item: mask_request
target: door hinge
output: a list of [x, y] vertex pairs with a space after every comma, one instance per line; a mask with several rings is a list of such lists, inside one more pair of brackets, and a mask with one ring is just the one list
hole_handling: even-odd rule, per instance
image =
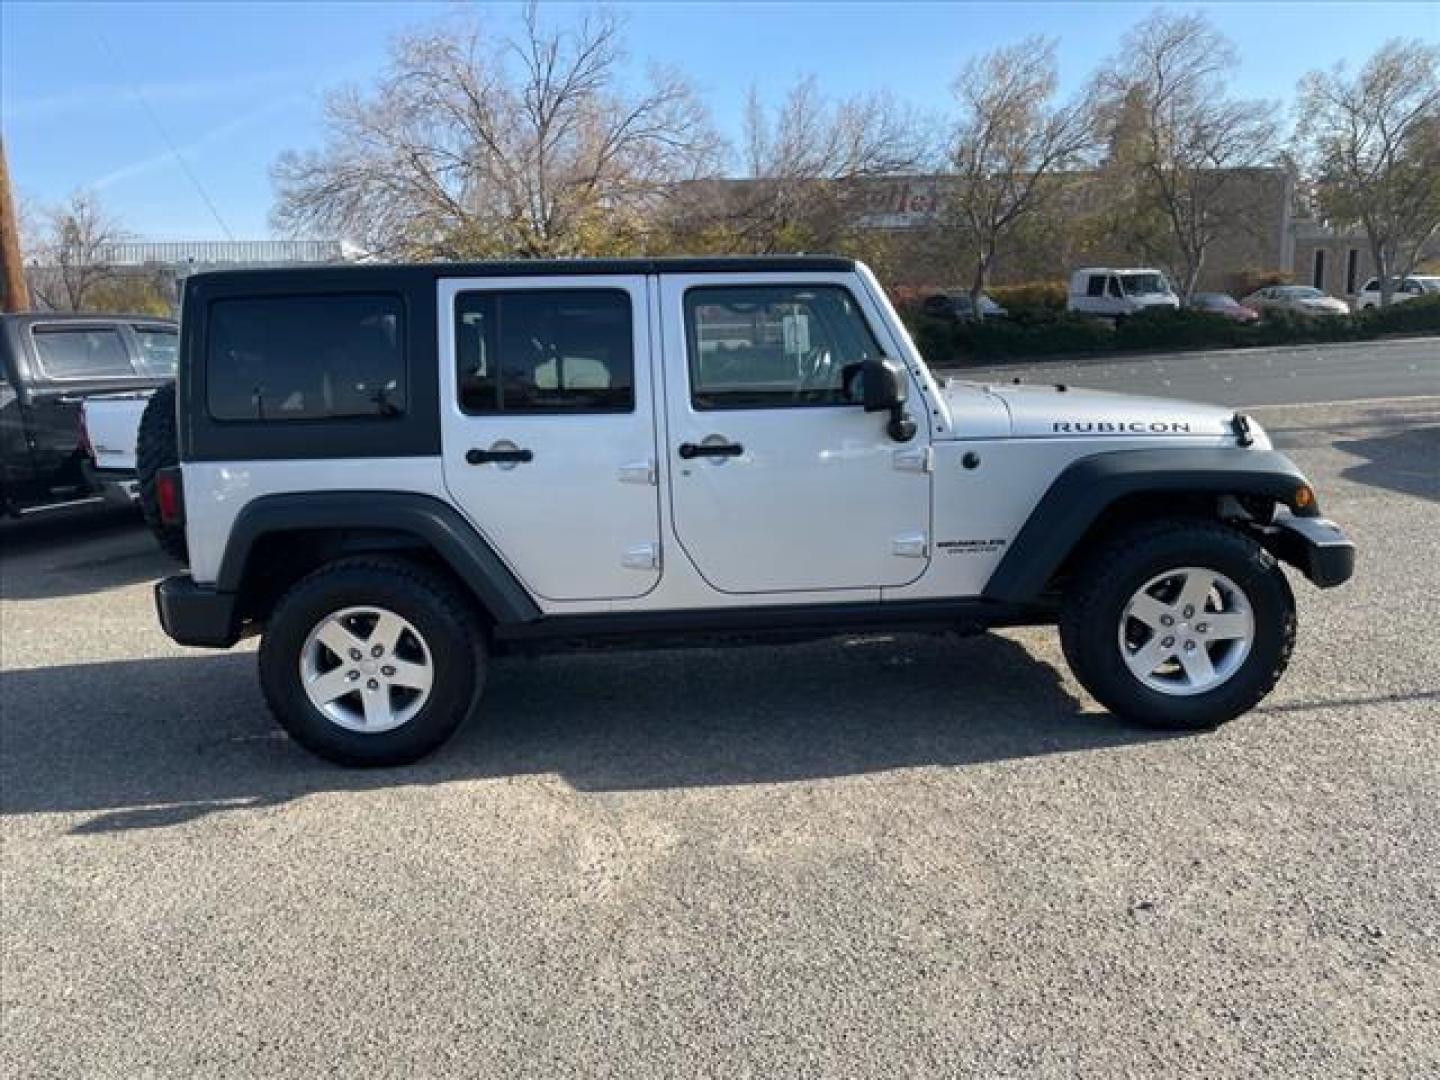
[[631, 546], [626, 549], [622, 558], [622, 565], [626, 568], [632, 569], [651, 570], [658, 569], [660, 565], [660, 547], [658, 543], [645, 543]]
[[656, 462], [652, 459], [627, 463], [620, 466], [618, 470], [618, 479], [622, 482], [648, 485], [653, 486], [657, 484]]
[[894, 555], [903, 557], [924, 558], [928, 556], [928, 536], [924, 531], [899, 535], [892, 540], [892, 550]]
[[934, 467], [933, 463], [934, 459], [933, 448], [928, 446], [894, 452], [893, 458], [894, 467], [898, 470], [925, 473], [932, 473]]

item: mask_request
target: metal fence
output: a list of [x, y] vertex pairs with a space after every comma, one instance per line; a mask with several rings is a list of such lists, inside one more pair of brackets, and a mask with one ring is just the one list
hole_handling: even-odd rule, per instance
[[329, 240], [243, 240], [239, 241], [149, 241], [118, 243], [104, 248], [102, 261], [115, 266], [159, 265], [172, 267], [232, 265], [268, 265], [292, 263], [329, 263], [341, 261], [343, 257], [341, 242]]

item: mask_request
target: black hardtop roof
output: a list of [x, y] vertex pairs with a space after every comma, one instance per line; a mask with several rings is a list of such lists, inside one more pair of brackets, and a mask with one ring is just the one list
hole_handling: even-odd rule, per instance
[[178, 325], [173, 317], [126, 313], [102, 312], [75, 312], [29, 311], [25, 312], [3, 313], [3, 320], [21, 324], [70, 322], [79, 323], [142, 323], [172, 327]]
[[779, 255], [775, 256], [722, 256], [613, 259], [547, 259], [397, 264], [331, 264], [208, 271], [192, 275], [191, 281], [219, 284], [233, 282], [242, 277], [268, 282], [334, 280], [340, 277], [349, 282], [361, 282], [367, 277], [393, 279], [399, 275], [423, 278], [590, 275], [646, 275], [714, 273], [815, 272], [851, 272], [857, 265], [854, 259], [820, 255]]

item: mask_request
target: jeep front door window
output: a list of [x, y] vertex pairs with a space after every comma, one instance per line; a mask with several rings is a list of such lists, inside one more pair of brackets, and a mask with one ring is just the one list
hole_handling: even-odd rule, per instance
[[859, 384], [851, 377], [862, 362], [880, 356], [880, 348], [847, 289], [836, 286], [699, 287], [688, 291], [685, 302], [692, 403], [696, 409], [708, 410], [855, 404], [848, 391]]

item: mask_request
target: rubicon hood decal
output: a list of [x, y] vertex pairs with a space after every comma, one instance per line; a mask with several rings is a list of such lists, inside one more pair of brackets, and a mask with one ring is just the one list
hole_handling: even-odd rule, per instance
[[1009, 408], [1013, 436], [1063, 438], [1117, 436], [1233, 436], [1233, 411], [1202, 404], [1052, 386], [1005, 386], [990, 389]]
[[1067, 421], [1052, 421], [1051, 431], [1058, 434], [1190, 434], [1193, 426], [1187, 421]]

